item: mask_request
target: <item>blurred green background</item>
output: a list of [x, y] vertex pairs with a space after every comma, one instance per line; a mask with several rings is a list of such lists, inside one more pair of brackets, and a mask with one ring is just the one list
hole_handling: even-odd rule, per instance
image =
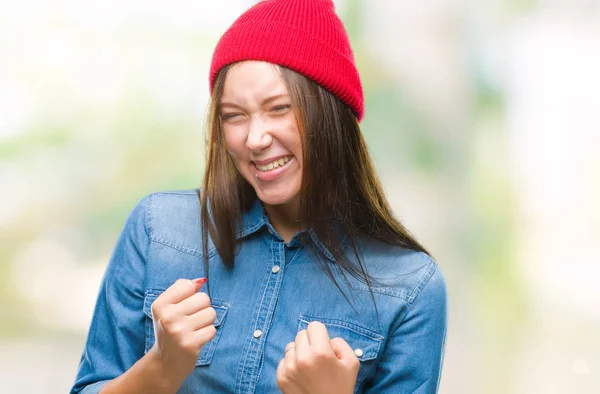
[[[435, 256], [447, 277], [450, 301], [450, 324], [441, 393], [600, 393], [600, 99], [600, 1], [337, 0], [335, 5], [349, 32], [365, 90], [366, 114], [362, 127], [387, 194], [396, 213]], [[195, 188], [200, 184], [203, 164], [203, 143], [208, 93], [208, 69], [213, 48], [221, 34], [253, 1], [132, 1], [26, 0], [3, 6], [0, 23], [0, 393], [66, 393], [73, 382], [102, 273], [127, 214], [142, 196], [155, 191]]]

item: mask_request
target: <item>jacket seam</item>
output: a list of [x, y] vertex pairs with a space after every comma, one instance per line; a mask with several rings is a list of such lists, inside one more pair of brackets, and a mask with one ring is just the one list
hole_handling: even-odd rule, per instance
[[191, 196], [198, 197], [197, 191], [196, 190], [198, 189], [188, 189], [190, 190], [170, 191], [161, 191], [152, 193], [152, 194], [157, 195], [172, 195]]
[[146, 204], [145, 215], [146, 216], [144, 221], [145, 225], [145, 229], [149, 239], [152, 239], [154, 235], [153, 234], [154, 232], [152, 218], [152, 201], [154, 194], [150, 194], [148, 197], [148, 203]]
[[407, 302], [412, 305], [422, 290], [427, 284], [437, 269], [436, 264], [430, 257], [428, 257], [429, 261], [429, 266], [425, 274], [421, 278], [419, 282], [408, 297]]
[[[202, 258], [203, 256], [202, 252], [201, 252], [196, 249], [190, 248], [185, 246], [181, 244], [176, 244], [172, 242], [165, 239], [156, 237], [152, 237], [150, 241], [167, 247], [172, 249], [188, 255], [197, 257]], [[213, 257], [216, 253], [216, 247], [211, 247], [208, 252], [208, 258]]]
[[[146, 207], [147, 223], [146, 225], [150, 231], [146, 231], [149, 236], [150, 241], [170, 248], [189, 255], [202, 258], [203, 257], [203, 253], [197, 249], [184, 246], [183, 244], [177, 244], [173, 242], [155, 235], [155, 230], [153, 226], [152, 205], [153, 197], [157, 195], [169, 195], [196, 196], [198, 195], [191, 192], [179, 192], [175, 191], [173, 192], [157, 192], [153, 193], [148, 196], [149, 202]], [[216, 247], [213, 247], [208, 250], [208, 257], [211, 258], [216, 254]]]
[[302, 314], [299, 317], [300, 322], [309, 323], [313, 321], [318, 321], [345, 328], [359, 335], [361, 335], [380, 343], [383, 341], [384, 337], [376, 331], [371, 328], [368, 328], [358, 324], [338, 319], [330, 318], [325, 318]]
[[[391, 297], [403, 300], [409, 304], [412, 304], [433, 275], [437, 268], [437, 264], [428, 255], [427, 258], [428, 262], [414, 271], [420, 270], [426, 267], [426, 271], [420, 278], [416, 286], [412, 289], [403, 289], [397, 290], [392, 287], [373, 286], [372, 289], [373, 293]], [[369, 290], [367, 286], [363, 284], [350, 284], [351, 288], [356, 291], [369, 292]]]

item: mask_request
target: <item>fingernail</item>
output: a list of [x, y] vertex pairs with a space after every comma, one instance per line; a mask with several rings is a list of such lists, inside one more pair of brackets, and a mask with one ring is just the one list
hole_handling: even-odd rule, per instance
[[201, 278], [193, 280], [195, 284], [203, 284], [208, 280], [204, 277]]

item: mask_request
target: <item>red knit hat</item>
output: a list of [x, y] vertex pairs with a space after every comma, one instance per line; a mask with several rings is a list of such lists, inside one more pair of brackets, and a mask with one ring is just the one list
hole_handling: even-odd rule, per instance
[[341, 21], [335, 13], [333, 0], [264, 0], [255, 5], [239, 17], [220, 39], [213, 55], [209, 77], [211, 94], [216, 77], [221, 68], [232, 63], [245, 60], [260, 60], [287, 67], [311, 79], [329, 91], [353, 110], [358, 120], [362, 119], [364, 112], [364, 101], [362, 87], [347, 33]]

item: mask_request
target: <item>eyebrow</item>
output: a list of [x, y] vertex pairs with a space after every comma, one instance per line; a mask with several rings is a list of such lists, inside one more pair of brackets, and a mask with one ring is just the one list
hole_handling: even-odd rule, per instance
[[[261, 102], [261, 106], [271, 103], [271, 102], [281, 98], [288, 97], [289, 97], [289, 94], [285, 93], [284, 94], [280, 94], [272, 96], [266, 98]], [[241, 108], [241, 106], [230, 102], [222, 101], [219, 103], [219, 107], [230, 107]]]

